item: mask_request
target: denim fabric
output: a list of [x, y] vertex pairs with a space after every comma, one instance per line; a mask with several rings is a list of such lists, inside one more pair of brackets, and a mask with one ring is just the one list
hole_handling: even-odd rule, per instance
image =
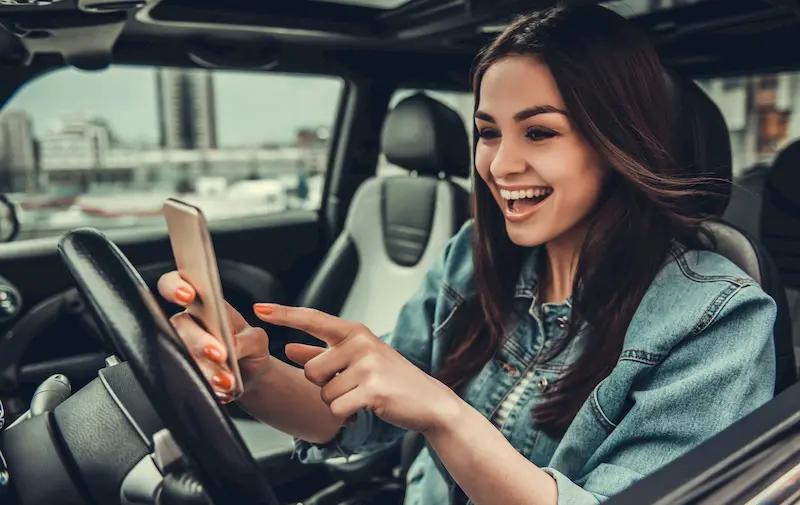
[[[596, 386], [563, 436], [555, 439], [538, 429], [531, 416], [532, 409], [580, 354], [590, 331], [583, 331], [555, 358], [545, 359], [547, 349], [564, 335], [564, 319], [570, 315], [571, 303], [545, 304], [536, 303], [536, 267], [544, 248], [532, 248], [524, 263], [516, 286], [514, 311], [506, 325], [507, 336], [500, 350], [460, 392], [463, 399], [489, 419], [523, 374], [533, 370], [534, 377], [501, 428], [502, 433], [521, 454], [553, 476], [558, 486], [560, 505], [596, 504], [670, 461], [772, 398], [775, 376], [773, 329], [776, 312], [775, 303], [753, 280], [727, 259], [711, 251], [673, 251], [645, 294], [629, 326], [619, 360], [610, 374]], [[428, 273], [421, 287], [403, 308], [393, 332], [381, 337], [422, 370], [435, 375], [448, 345], [454, 320], [474, 292], [471, 240], [473, 225], [468, 222], [448, 244], [438, 263]], [[397, 441], [405, 432], [367, 412], [359, 412], [355, 423], [343, 429], [335, 441], [322, 446], [296, 440], [296, 454], [302, 461], [313, 462], [336, 456], [377, 450]], [[432, 449], [426, 447], [413, 462], [407, 477], [406, 504], [441, 504], [449, 501], [454, 484]]]

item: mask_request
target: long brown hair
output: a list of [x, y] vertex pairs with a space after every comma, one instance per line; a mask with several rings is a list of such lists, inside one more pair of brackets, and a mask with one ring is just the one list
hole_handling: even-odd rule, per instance
[[[571, 122], [611, 171], [596, 209], [587, 218], [588, 231], [580, 251], [573, 289], [573, 310], [565, 335], [549, 353], [550, 359], [561, 352], [579, 331], [588, 331], [587, 344], [582, 354], [533, 412], [536, 423], [547, 432], [563, 434], [594, 387], [612, 370], [618, 360], [626, 331], [639, 303], [676, 243], [691, 249], [702, 249], [701, 215], [697, 215], [697, 196], [715, 197], [711, 179], [689, 176], [677, 159], [669, 81], [652, 45], [633, 24], [609, 10], [598, 6], [556, 7], [519, 18], [477, 55], [471, 75], [477, 110], [483, 73], [495, 62], [510, 55], [536, 55], [548, 66], [564, 99]], [[493, 357], [504, 341], [504, 326], [511, 312], [514, 290], [525, 249], [512, 243], [506, 233], [504, 219], [486, 183], [475, 173], [472, 206], [474, 216], [473, 257], [477, 297], [469, 301], [476, 310], [463, 310], [459, 333], [454, 335], [437, 377], [454, 389], [464, 384]]]

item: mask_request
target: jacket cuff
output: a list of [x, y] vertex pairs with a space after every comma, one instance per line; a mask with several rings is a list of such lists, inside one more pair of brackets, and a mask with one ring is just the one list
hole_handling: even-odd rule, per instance
[[552, 468], [542, 468], [542, 470], [550, 475], [556, 481], [558, 494], [557, 505], [596, 505], [602, 501], [595, 495], [585, 490], [576, 484], [560, 472]]
[[297, 458], [301, 463], [318, 463], [333, 458], [346, 457], [356, 453], [366, 443], [370, 428], [370, 421], [367, 411], [359, 410], [353, 423], [343, 427], [331, 441], [324, 444], [316, 444], [295, 438], [293, 458]]

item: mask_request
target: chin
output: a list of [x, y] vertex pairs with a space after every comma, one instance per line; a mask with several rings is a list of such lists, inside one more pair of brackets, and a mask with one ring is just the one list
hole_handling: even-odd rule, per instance
[[536, 226], [532, 226], [528, 223], [511, 223], [506, 220], [506, 226], [507, 234], [512, 243], [521, 247], [535, 247], [543, 244], [547, 242], [547, 236], [539, 230], [538, 231]]

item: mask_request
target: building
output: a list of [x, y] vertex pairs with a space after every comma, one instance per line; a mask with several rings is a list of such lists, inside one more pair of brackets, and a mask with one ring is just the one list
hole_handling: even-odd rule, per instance
[[156, 70], [156, 89], [157, 95], [161, 146], [170, 149], [216, 149], [217, 139], [213, 81], [211, 72], [205, 70], [166, 68]]
[[63, 171], [90, 171], [105, 168], [110, 145], [111, 134], [108, 128], [104, 123], [92, 121], [71, 121], [60, 125], [42, 137], [40, 142], [41, 164], [42, 172], [47, 173]]
[[788, 142], [800, 137], [800, 73], [785, 73], [756, 76], [705, 80], [698, 82], [720, 108], [725, 118], [730, 133], [735, 175], [739, 175], [757, 165], [771, 162], [775, 155]]
[[33, 133], [32, 120], [26, 112], [12, 110], [0, 114], [0, 192], [33, 190], [36, 186], [37, 174], [36, 145]]

